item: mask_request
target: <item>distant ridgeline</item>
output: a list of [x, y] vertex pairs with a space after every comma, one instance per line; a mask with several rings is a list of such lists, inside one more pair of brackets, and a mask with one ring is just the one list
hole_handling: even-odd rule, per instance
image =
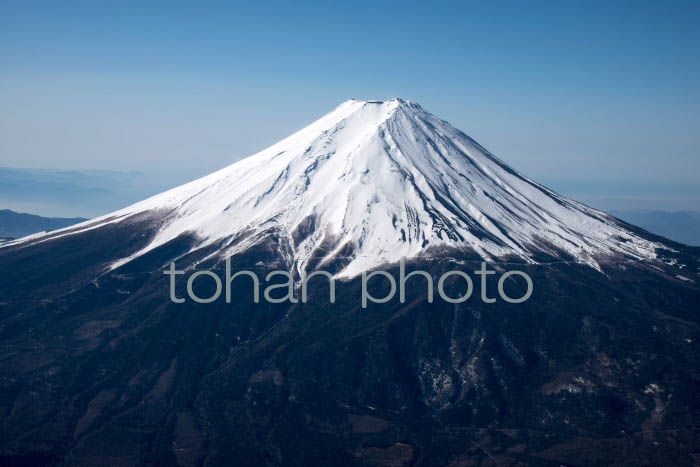
[[5, 241], [9, 239], [23, 237], [35, 233], [45, 231], [54, 230], [70, 226], [88, 220], [83, 218], [50, 218], [24, 213], [20, 213], [6, 209], [0, 210], [0, 242]]

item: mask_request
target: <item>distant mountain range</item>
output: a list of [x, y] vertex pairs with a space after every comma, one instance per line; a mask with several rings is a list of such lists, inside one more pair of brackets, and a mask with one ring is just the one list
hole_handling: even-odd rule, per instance
[[76, 217], [81, 216], [94, 217], [121, 208], [183, 182], [187, 180], [187, 175], [149, 173], [149, 174], [133, 171], [97, 170], [49, 170], [0, 167], [0, 206], [19, 212], [29, 212], [44, 216]]
[[672, 212], [656, 210], [611, 210], [609, 212], [617, 217], [630, 223], [641, 227], [651, 232], [688, 245], [696, 246], [700, 246], [700, 213], [692, 211], [680, 211]]
[[8, 209], [4, 209], [0, 211], [0, 238], [17, 238], [26, 236], [38, 232], [55, 230], [73, 225], [88, 220], [84, 218], [52, 218], [23, 213], [19, 213]]

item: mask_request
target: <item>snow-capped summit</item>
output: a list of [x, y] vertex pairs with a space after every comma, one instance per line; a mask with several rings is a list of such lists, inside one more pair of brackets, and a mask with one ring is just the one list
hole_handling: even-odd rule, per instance
[[[653, 258], [656, 245], [633, 232], [615, 218], [557, 194], [518, 173], [459, 130], [408, 100], [366, 101], [352, 99], [345, 102], [310, 125], [266, 149], [207, 176], [165, 192], [111, 214], [65, 230], [65, 236], [146, 213], [159, 213], [159, 231], [145, 247], [111, 265], [116, 268], [182, 235], [195, 233], [197, 240], [194, 250], [221, 243], [215, 254], [225, 256], [244, 251], [272, 231], [279, 237], [290, 266], [303, 271], [313, 257], [316, 268], [343, 255], [346, 265], [338, 275], [349, 277], [404, 257], [428, 255], [442, 247], [475, 253], [487, 260], [513, 256], [532, 263], [543, 255], [571, 257], [594, 266], [611, 255], [633, 258]], [[42, 240], [39, 235], [23, 241]]]

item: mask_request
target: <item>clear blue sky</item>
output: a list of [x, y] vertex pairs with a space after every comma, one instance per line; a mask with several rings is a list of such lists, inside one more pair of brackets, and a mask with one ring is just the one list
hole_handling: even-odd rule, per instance
[[636, 190], [694, 192], [700, 173], [700, 1], [525, 2], [398, 2], [286, 3], [252, 2], [46, 2], [0, 0], [0, 166], [12, 167], [168, 171], [185, 178], [202, 175], [267, 146], [308, 123], [348, 98], [408, 98], [455, 125], [525, 174], [565, 191], [594, 190], [596, 186], [614, 186]]

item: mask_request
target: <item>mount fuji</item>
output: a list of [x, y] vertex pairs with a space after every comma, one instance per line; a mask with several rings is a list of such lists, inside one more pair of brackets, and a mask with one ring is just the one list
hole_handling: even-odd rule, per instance
[[299, 271], [340, 261], [338, 276], [352, 277], [367, 269], [398, 262], [401, 257], [440, 255], [447, 251], [476, 255], [487, 260], [508, 258], [529, 263], [567, 259], [598, 267], [598, 263], [613, 257], [635, 260], [654, 257], [659, 244], [644, 238], [615, 218], [557, 194], [516, 172], [460, 131], [409, 101], [395, 99], [383, 102], [348, 100], [314, 123], [272, 146], [210, 175], [76, 227], [20, 240], [17, 245], [33, 244], [139, 218], [151, 218], [158, 227], [147, 245], [109, 265], [112, 270], [180, 238], [191, 237], [191, 247], [186, 253], [217, 245], [212, 255], [224, 257], [242, 252], [273, 234], [289, 267]]
[[[579, 465], [697, 465], [700, 451], [700, 249], [667, 240], [560, 195], [523, 176], [460, 131], [409, 101], [397, 99], [382, 102], [350, 100], [300, 131], [266, 149], [207, 176], [94, 220], [0, 244], [0, 465], [358, 466]], [[533, 279], [532, 297], [521, 303], [467, 301], [459, 304], [426, 300], [425, 278], [412, 279], [405, 302], [360, 304], [361, 273], [379, 267], [396, 277], [401, 258], [435, 277], [448, 270], [474, 271], [482, 260], [498, 271], [514, 265]], [[174, 261], [180, 269], [210, 270], [222, 277], [226, 258], [233, 268], [257, 273], [329, 271], [341, 282], [335, 303], [328, 303], [327, 282], [311, 284], [308, 302], [254, 303], [249, 283], [234, 281], [231, 301], [172, 303], [164, 270]], [[211, 297], [213, 285], [205, 280], [193, 284], [198, 296]], [[445, 294], [454, 298], [463, 288], [458, 281], [445, 281]], [[387, 283], [372, 283], [372, 296], [382, 297]], [[513, 278], [503, 286], [517, 293], [523, 285]], [[178, 290], [185, 290], [184, 275], [176, 277]]]

